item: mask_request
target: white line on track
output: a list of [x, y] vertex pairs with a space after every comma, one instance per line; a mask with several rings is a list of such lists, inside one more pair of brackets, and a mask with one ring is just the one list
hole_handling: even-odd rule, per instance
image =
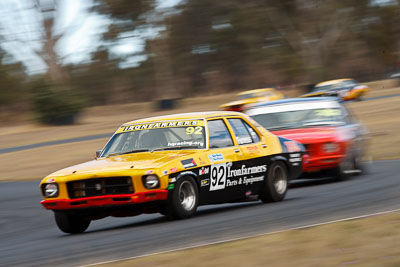
[[303, 226], [294, 227], [282, 230], [264, 233], [235, 238], [218, 241], [212, 242], [196, 245], [189, 246], [168, 250], [136, 256], [128, 257], [113, 260], [105, 261], [86, 265], [82, 265], [79, 267], [85, 267], [94, 266], [102, 264], [108, 264], [113, 263], [140, 258], [152, 256], [162, 254], [196, 248], [212, 245], [220, 244], [229, 242], [242, 240], [261, 236], [265, 235], [269, 235], [276, 234], [293, 230], [305, 229], [334, 223], [341, 222], [370, 217], [392, 213], [400, 211], [400, 209], [391, 210], [362, 215], [358, 216], [335, 220], [319, 223], [312, 224]]

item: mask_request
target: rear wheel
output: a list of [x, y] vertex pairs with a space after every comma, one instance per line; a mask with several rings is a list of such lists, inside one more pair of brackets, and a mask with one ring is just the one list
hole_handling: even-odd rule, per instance
[[69, 214], [65, 212], [56, 211], [55, 214], [55, 219], [56, 223], [60, 230], [66, 233], [76, 234], [77, 233], [81, 233], [85, 231], [88, 227], [90, 223], [90, 220], [86, 220], [81, 217], [81, 216]]
[[261, 193], [260, 198], [265, 203], [269, 202], [273, 202], [282, 201], [285, 196], [287, 191], [288, 177], [288, 171], [286, 165], [282, 162], [273, 162], [269, 168], [264, 186]]
[[177, 182], [174, 190], [171, 195], [166, 208], [162, 213], [171, 219], [184, 219], [192, 217], [195, 213], [197, 209], [199, 199], [197, 186], [193, 178], [189, 177], [181, 177]]

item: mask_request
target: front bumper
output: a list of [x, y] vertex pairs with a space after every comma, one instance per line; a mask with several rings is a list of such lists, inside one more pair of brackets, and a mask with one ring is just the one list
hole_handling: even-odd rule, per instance
[[311, 157], [309, 158], [307, 163], [303, 163], [303, 172], [311, 172], [328, 169], [334, 168], [338, 166], [344, 158], [346, 156], [343, 154], [336, 154], [338, 155], [322, 156], [317, 156]]
[[54, 199], [44, 200], [40, 202], [46, 209], [51, 210], [66, 210], [86, 208], [107, 206], [118, 205], [135, 204], [149, 202], [153, 201], [166, 200], [168, 196], [168, 190], [163, 190], [154, 190], [146, 192], [140, 192], [132, 194], [128, 194], [108, 195], [92, 197], [71, 199]]

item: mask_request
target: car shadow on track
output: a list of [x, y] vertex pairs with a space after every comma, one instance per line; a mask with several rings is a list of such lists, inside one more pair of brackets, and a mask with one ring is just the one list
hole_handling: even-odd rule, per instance
[[[214, 215], [214, 214], [224, 216], [222, 214], [227, 212], [243, 210], [251, 208], [257, 208], [261, 206], [268, 207], [275, 207], [278, 205], [293, 201], [294, 201], [298, 198], [286, 198], [283, 202], [269, 203], [265, 204], [260, 201], [237, 202], [233, 203], [224, 204], [220, 204], [201, 206], [193, 218], [188, 219], [188, 220], [195, 219], [203, 218]], [[150, 219], [142, 221], [125, 224], [111, 227], [105, 227], [100, 229], [90, 230], [81, 234], [89, 234], [110, 231], [122, 229], [133, 228], [144, 226], [148, 227], [153, 226], [160, 224], [173, 223], [179, 223], [187, 220], [185, 220], [169, 220], [167, 217], [160, 215], [160, 217]], [[65, 237], [70, 235], [64, 235]]]
[[[244, 202], [239, 202], [224, 204], [217, 204], [213, 205], [201, 206], [194, 217], [194, 219], [209, 216], [215, 214], [221, 214], [226, 212], [235, 211], [246, 209], [254, 207], [258, 207], [263, 205], [270, 206], [269, 204], [264, 204], [260, 201], [246, 201]], [[160, 224], [181, 222], [179, 221], [169, 220], [166, 216], [159, 215], [159, 217], [149, 219], [141, 221], [124, 224], [110, 227], [106, 227], [87, 231], [84, 233], [85, 235], [90, 234], [109, 231], [117, 230], [121, 229], [134, 228], [142, 226], [152, 226]], [[301, 188], [306, 187], [315, 186], [319, 186], [323, 185], [338, 182], [333, 178], [328, 177], [326, 178], [300, 179], [289, 182], [289, 189]], [[286, 198], [282, 203], [295, 200], [299, 197], [295, 198]], [[63, 237], [72, 236], [70, 235], [63, 235]], [[273, 203], [274, 206], [281, 203]]]
[[89, 234], [93, 233], [109, 231], [123, 229], [130, 228], [134, 228], [142, 226], [148, 226], [160, 224], [165, 223], [169, 221], [165, 216], [160, 215], [159, 217], [142, 221], [124, 224], [110, 227], [106, 227], [98, 229], [93, 230], [89, 230], [82, 234]]
[[338, 182], [335, 178], [331, 177], [325, 177], [321, 178], [303, 179], [300, 179], [294, 180], [289, 183], [289, 189], [299, 188], [306, 187], [323, 185], [332, 183], [336, 183]]
[[[248, 208], [253, 206], [264, 205], [259, 201], [254, 201], [250, 202], [240, 202], [228, 204], [219, 204], [212, 206], [213, 205], [206, 206], [202, 206], [196, 213], [193, 219], [207, 216], [215, 214]], [[142, 226], [154, 226], [159, 224], [172, 223], [178, 223], [183, 221], [181, 220], [170, 220], [166, 217], [160, 214], [159, 217], [141, 221], [137, 222], [129, 223], [110, 227], [106, 227], [99, 229], [89, 230], [78, 235], [87, 235], [102, 232], [117, 230], [130, 228], [134, 228]], [[67, 234], [60, 237], [76, 236], [72, 235]]]

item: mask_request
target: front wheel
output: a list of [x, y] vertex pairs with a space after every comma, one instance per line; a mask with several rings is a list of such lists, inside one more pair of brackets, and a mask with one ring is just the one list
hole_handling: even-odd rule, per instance
[[166, 208], [163, 212], [168, 218], [173, 219], [184, 219], [192, 217], [195, 213], [197, 209], [199, 199], [197, 186], [193, 178], [189, 177], [182, 177], [176, 182], [175, 189], [172, 193], [169, 198], [168, 204]]
[[343, 161], [339, 163], [339, 165], [335, 168], [333, 169], [333, 173], [336, 180], [339, 181], [344, 181], [350, 178], [351, 174], [354, 173], [357, 157], [356, 157], [351, 154], [350, 154], [346, 156]]
[[354, 174], [359, 175], [368, 174], [370, 170], [371, 166], [371, 162], [365, 162], [360, 159], [360, 157], [355, 157], [354, 162], [354, 168], [357, 172]]
[[268, 170], [266, 180], [263, 186], [262, 192], [261, 193], [260, 198], [264, 203], [282, 201], [286, 195], [288, 182], [288, 171], [286, 165], [282, 162], [275, 162], [271, 164]]
[[77, 233], [81, 233], [85, 231], [89, 226], [90, 222], [90, 220], [86, 220], [81, 217], [81, 216], [69, 214], [65, 212], [56, 211], [54, 215], [55, 215], [55, 219], [56, 223], [60, 230], [66, 233], [76, 234]]

